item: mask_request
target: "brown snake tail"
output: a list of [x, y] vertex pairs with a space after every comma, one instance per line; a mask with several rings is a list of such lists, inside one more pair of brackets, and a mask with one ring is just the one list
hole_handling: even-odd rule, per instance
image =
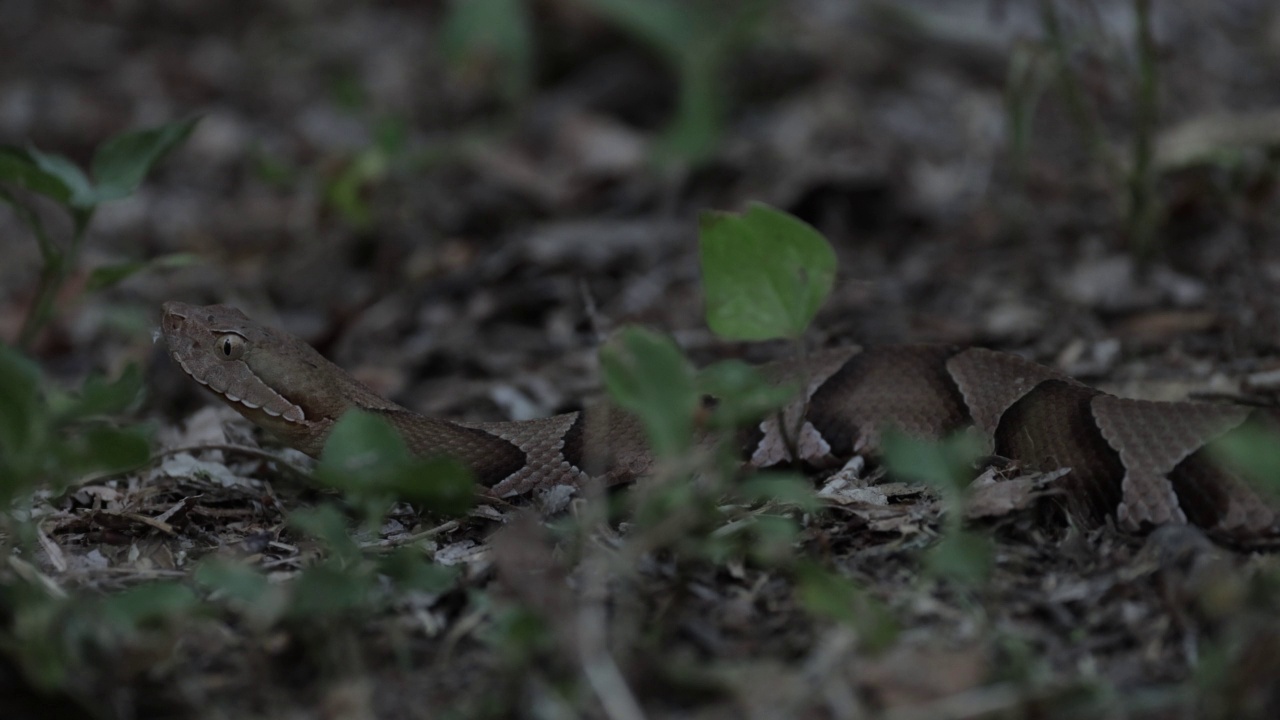
[[[992, 452], [1034, 469], [1071, 468], [1059, 481], [1075, 516], [1092, 525], [1114, 516], [1121, 529], [1140, 530], [1171, 523], [1192, 523], [1221, 541], [1244, 546], [1270, 545], [1280, 539], [1280, 516], [1276, 503], [1216, 462], [1211, 444], [1232, 433], [1262, 428], [1280, 440], [1280, 409], [1190, 402], [1156, 402], [1122, 399], [1084, 385], [1051, 369], [1003, 352], [938, 346], [887, 346], [864, 351], [849, 349], [825, 351], [804, 360], [764, 365], [766, 374], [776, 379], [808, 377], [807, 391], [783, 413], [784, 422], [801, 427], [796, 443], [785, 443], [775, 417], [750, 432], [743, 459], [755, 467], [797, 462], [824, 467], [877, 448], [881, 428], [894, 427], [920, 438], [940, 438], [970, 427]], [[629, 414], [601, 407], [531, 421], [472, 423], [424, 417], [379, 396], [294, 336], [256, 323], [233, 307], [165, 303], [161, 328], [171, 355], [184, 371], [246, 417], [307, 454], [318, 455], [332, 426], [345, 411], [358, 408], [386, 417], [416, 454], [451, 454], [466, 463], [494, 496], [510, 497], [599, 476], [609, 483], [628, 482], [648, 471], [651, 461], [642, 429]]]

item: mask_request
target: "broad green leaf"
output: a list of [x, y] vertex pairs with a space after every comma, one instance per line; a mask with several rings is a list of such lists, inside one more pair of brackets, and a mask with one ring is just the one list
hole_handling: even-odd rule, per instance
[[92, 172], [96, 185], [93, 204], [127, 197], [133, 193], [153, 168], [171, 151], [183, 142], [191, 133], [199, 121], [199, 116], [187, 120], [170, 123], [154, 128], [126, 132], [107, 141], [98, 148], [92, 160]]
[[822, 235], [806, 223], [788, 214], [759, 203], [753, 203], [744, 215], [707, 211], [700, 219], [700, 246], [707, 319], [712, 331], [726, 339], [753, 340], [797, 337], [802, 334], [830, 292], [835, 277], [836, 261], [834, 251]]
[[764, 471], [755, 474], [742, 483], [737, 494], [748, 501], [774, 501], [795, 506], [805, 511], [816, 511], [821, 505], [814, 492], [812, 483], [801, 475], [790, 473]]
[[[8, 466], [8, 473], [18, 472], [12, 465], [20, 462], [24, 465], [44, 451], [42, 447], [35, 447], [43, 444], [43, 429], [47, 422], [45, 409], [40, 400], [41, 375], [38, 366], [16, 350], [0, 342], [0, 470]], [[0, 478], [0, 486], [17, 478]], [[0, 491], [0, 498], [5, 497], [5, 493]]]
[[263, 573], [245, 563], [221, 557], [214, 557], [202, 561], [197, 567], [193, 576], [196, 582], [207, 588], [221, 593], [256, 627], [271, 627], [287, 612], [291, 594], [288, 585], [271, 583]]
[[651, 484], [645, 487], [645, 492], [635, 493], [639, 500], [631, 514], [631, 518], [638, 527], [649, 528], [669, 522], [673, 516], [696, 517], [701, 511], [705, 517], [713, 512], [710, 498], [700, 490], [697, 484], [682, 478], [675, 481]]
[[768, 382], [757, 368], [736, 359], [716, 363], [698, 371], [697, 386], [701, 395], [712, 397], [715, 401], [708, 426], [719, 429], [732, 429], [760, 420], [784, 406], [798, 391], [798, 384], [776, 385]]
[[476, 486], [473, 474], [467, 466], [454, 458], [441, 457], [437, 458], [416, 458], [386, 480], [385, 487], [399, 499], [435, 513], [447, 515], [461, 515], [473, 506], [476, 496]]
[[376, 504], [379, 497], [391, 497], [419, 505], [430, 511], [445, 514], [459, 514], [465, 512], [475, 500], [475, 483], [470, 471], [458, 461], [445, 457], [419, 458], [409, 453], [400, 434], [383, 418], [371, 413], [349, 412], [341, 418], [330, 434], [315, 473], [318, 481], [352, 496]]
[[371, 412], [353, 411], [343, 415], [335, 425], [328, 438], [321, 456], [321, 463], [317, 470], [317, 478], [336, 488], [345, 489], [366, 479], [362, 474], [371, 471], [380, 471], [390, 463], [401, 463], [410, 456], [403, 440], [387, 420]]
[[[77, 622], [86, 614], [80, 610], [88, 603], [75, 596], [54, 596], [47, 587], [37, 587], [34, 578], [25, 580], [15, 574], [0, 587], [0, 597], [7, 615], [3, 649], [10, 658], [21, 661], [23, 673], [37, 686], [48, 689], [63, 688], [76, 662], [77, 644], [83, 637], [83, 621]], [[93, 617], [97, 620], [98, 614], [94, 606]]]
[[770, 515], [758, 515], [749, 526], [750, 542], [748, 549], [752, 558], [757, 562], [766, 566], [776, 566], [791, 559], [800, 528], [792, 518]]
[[128, 630], [152, 623], [190, 614], [198, 609], [200, 604], [193, 592], [185, 586], [174, 582], [155, 582], [134, 587], [103, 599], [101, 607], [103, 618], [121, 630]]
[[1276, 450], [1280, 445], [1275, 426], [1255, 420], [1251, 420], [1209, 444], [1207, 450], [1214, 459], [1241, 476], [1254, 488], [1273, 498], [1280, 498], [1280, 454]]
[[918, 439], [891, 428], [883, 433], [882, 440], [884, 464], [894, 475], [930, 485], [942, 492], [955, 497], [972, 479], [974, 462], [981, 454], [981, 450], [975, 438], [967, 434], [960, 434], [942, 441]]
[[995, 547], [989, 537], [975, 533], [958, 529], [947, 533], [938, 544], [929, 549], [927, 555], [926, 566], [933, 575], [944, 577], [969, 585], [976, 585], [986, 580], [994, 564]]
[[834, 620], [854, 629], [864, 647], [872, 653], [887, 649], [896, 639], [899, 631], [898, 626], [883, 605], [865, 593], [857, 584], [846, 578], [811, 562], [802, 562], [797, 568], [797, 593], [802, 604], [809, 613], [818, 617]]
[[[546, 621], [531, 609], [522, 605], [513, 605], [498, 608], [491, 612], [492, 622], [478, 636], [497, 652], [510, 667], [526, 667], [538, 654], [545, 654], [554, 644], [554, 637]], [[472, 599], [486, 596], [475, 594]]]
[[340, 615], [355, 610], [367, 609], [373, 596], [375, 579], [370, 573], [341, 568], [329, 562], [305, 569], [293, 583], [291, 601], [288, 608], [288, 616], [303, 620], [312, 620]]
[[436, 564], [426, 559], [419, 550], [407, 547], [398, 549], [380, 558], [377, 564], [378, 571], [394, 579], [399, 587], [431, 593], [441, 593], [453, 588], [459, 574], [456, 568]]
[[655, 453], [663, 457], [675, 456], [693, 446], [695, 414], [701, 402], [694, 386], [695, 373], [691, 365], [669, 338], [641, 328], [627, 327], [600, 350], [600, 357], [604, 382], [611, 396], [620, 407], [635, 414], [644, 424]]
[[161, 256], [143, 261], [133, 261], [98, 267], [92, 271], [86, 284], [86, 290], [92, 292], [112, 287], [135, 274], [155, 269], [170, 269], [191, 266], [201, 261], [198, 255], [187, 253], [175, 253]]
[[71, 188], [56, 175], [42, 170], [27, 150], [9, 146], [0, 146], [0, 182], [10, 182], [50, 198], [63, 205], [67, 204], [71, 196]]
[[858, 621], [857, 610], [861, 598], [862, 590], [850, 580], [812, 563], [799, 564], [797, 590], [801, 602], [807, 611], [816, 616], [840, 622], [855, 627]]
[[143, 430], [136, 428], [119, 429], [102, 426], [91, 426], [79, 430], [63, 441], [59, 456], [67, 471], [74, 475], [102, 472], [113, 473], [140, 467], [148, 461], [150, 456], [150, 442]]
[[339, 562], [354, 566], [359, 560], [362, 553], [349, 533], [347, 520], [333, 505], [327, 504], [294, 511], [289, 514], [288, 523], [298, 530], [318, 540], [327, 547]]
[[96, 204], [93, 185], [80, 168], [64, 156], [44, 153], [34, 148], [27, 149], [30, 158], [43, 173], [54, 178], [68, 190], [68, 196], [60, 201], [71, 207], [83, 209]]
[[218, 591], [229, 597], [247, 604], [258, 603], [270, 587], [270, 582], [262, 573], [244, 563], [217, 556], [202, 561], [197, 567], [193, 575], [196, 582], [209, 589]]
[[70, 421], [126, 412], [136, 406], [142, 398], [144, 386], [141, 372], [137, 363], [130, 363], [120, 377], [113, 381], [105, 379], [102, 375], [94, 374], [86, 378], [78, 394], [56, 396], [50, 399], [50, 405], [61, 421]]

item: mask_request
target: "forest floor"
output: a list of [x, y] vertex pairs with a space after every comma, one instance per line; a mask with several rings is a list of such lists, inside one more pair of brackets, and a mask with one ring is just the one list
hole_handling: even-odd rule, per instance
[[[572, 410], [602, 393], [597, 356], [602, 337], [629, 323], [670, 333], [696, 362], [776, 358], [788, 347], [719, 342], [706, 328], [699, 287], [698, 214], [763, 202], [808, 221], [830, 240], [840, 261], [836, 287], [806, 340], [812, 346], [938, 341], [1013, 351], [1118, 394], [1156, 399], [1239, 391], [1241, 381], [1280, 366], [1280, 9], [1266, 1], [1154, 4], [1150, 46], [1142, 46], [1137, 1], [676, 3], [651, 25], [605, 1], [73, 3], [7, 0], [0, 30], [0, 142], [63, 154], [82, 164], [114, 133], [202, 115], [193, 133], [131, 197], [99, 208], [53, 321], [29, 352], [47, 375], [64, 383], [142, 363], [157, 448], [260, 444], [299, 467], [310, 461], [260, 435], [189, 381], [151, 340], [161, 302], [226, 303], [302, 337], [378, 391], [422, 413], [475, 420], [523, 419]], [[702, 502], [666, 527], [626, 516], [626, 490], [605, 522], [598, 498], [552, 519], [502, 507], [451, 520], [398, 504], [373, 530], [347, 522], [353, 555], [299, 518], [336, 501], [260, 455], [216, 449], [159, 456], [147, 469], [35, 497], [38, 535], [14, 564], [63, 599], [50, 620], [5, 592], [4, 717], [201, 718], [603, 717], [624, 718], [1280, 717], [1280, 568], [1274, 556], [1221, 548], [1191, 529], [1138, 536], [1065, 522], [1052, 493], [1024, 499], [967, 522], [986, 553], [947, 555], [947, 504], [930, 489], [883, 479], [880, 506], [856, 497], [812, 507]], [[31, 304], [40, 250], [16, 214], [0, 211], [0, 339], [13, 340]], [[197, 589], [199, 604], [161, 613], [103, 601], [159, 580]], [[91, 268], [176, 254], [187, 258], [99, 291], [86, 288]], [[252, 576], [196, 577], [208, 558], [236, 559]], [[386, 570], [407, 557], [413, 582]], [[70, 224], [43, 207], [60, 239]]]

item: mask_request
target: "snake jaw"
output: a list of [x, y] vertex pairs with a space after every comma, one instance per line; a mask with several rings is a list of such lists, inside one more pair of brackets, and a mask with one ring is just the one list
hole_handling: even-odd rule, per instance
[[[246, 345], [254, 342], [244, 327], [249, 319], [237, 310], [220, 306], [198, 308], [178, 302], [168, 302], [163, 305], [160, 331], [165, 339], [171, 357], [188, 376], [208, 389], [251, 420], [265, 425], [294, 424], [305, 428], [308, 424], [305, 410], [273, 387], [248, 365], [240, 353], [232, 359], [216, 352], [217, 339], [231, 332], [245, 339]], [[278, 432], [282, 430], [278, 427], [271, 427]]]

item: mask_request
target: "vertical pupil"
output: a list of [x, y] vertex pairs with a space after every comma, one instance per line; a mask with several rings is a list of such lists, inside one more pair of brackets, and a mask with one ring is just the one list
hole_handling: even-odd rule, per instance
[[224, 354], [228, 356], [231, 354], [232, 349], [231, 342], [229, 338], [224, 339], [223, 348]]

